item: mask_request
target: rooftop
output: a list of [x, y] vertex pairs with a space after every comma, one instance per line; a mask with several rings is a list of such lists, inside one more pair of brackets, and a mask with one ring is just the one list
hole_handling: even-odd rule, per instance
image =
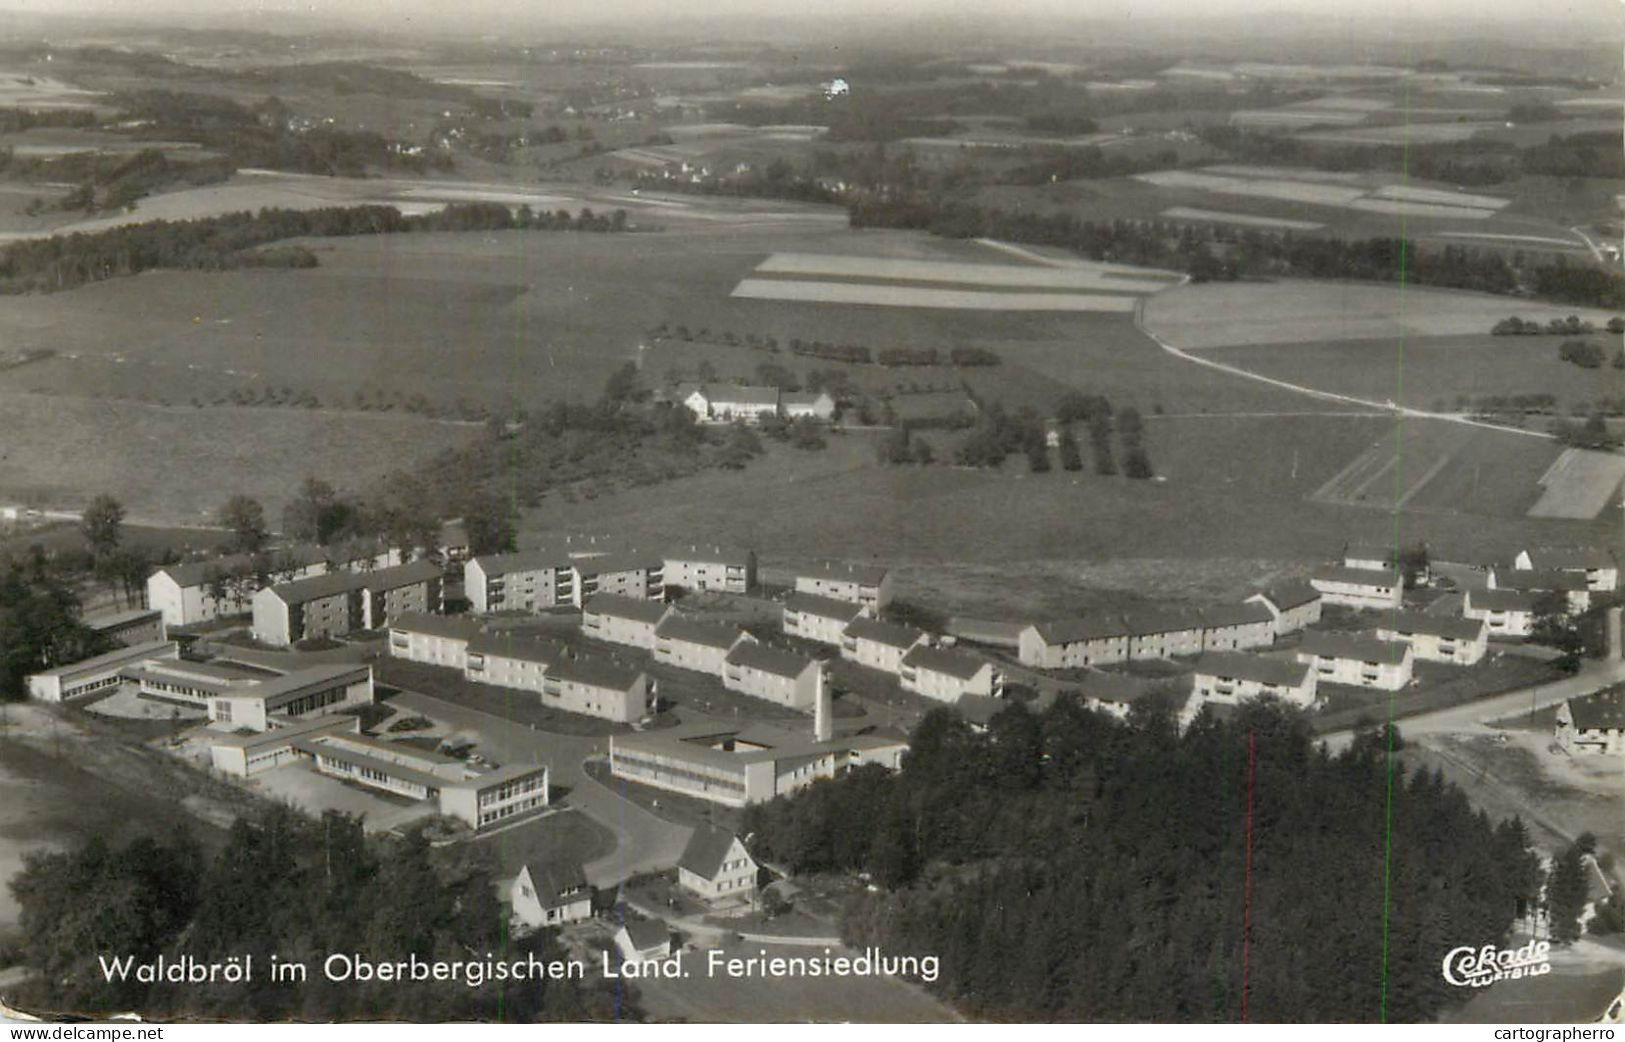
[[715, 878], [736, 838], [733, 833], [711, 824], [702, 823], [693, 832], [679, 860], [678, 865], [707, 879]]
[[993, 717], [1013, 703], [1008, 700], [972, 693], [967, 693], [961, 695], [954, 705], [958, 713], [969, 723], [980, 726], [987, 726]]
[[866, 617], [860, 617], [850, 621], [843, 632], [845, 636], [883, 644], [900, 649], [909, 649], [921, 641], [926, 635], [916, 628]]
[[743, 567], [749, 565], [755, 556], [753, 550], [712, 545], [692, 545], [676, 548], [665, 555], [668, 560], [714, 563]]
[[1201, 615], [1204, 625], [1209, 628], [1220, 628], [1256, 624], [1266, 624], [1272, 621], [1274, 615], [1263, 605], [1255, 602], [1230, 605], [1223, 605], [1201, 609]]
[[1527, 551], [1534, 569], [1542, 570], [1584, 570], [1617, 568], [1616, 558], [1607, 549], [1600, 547], [1580, 548], [1551, 548], [1531, 549]]
[[1571, 699], [1567, 703], [1575, 727], [1580, 730], [1598, 730], [1625, 729], [1625, 690], [1616, 689], [1592, 695], [1588, 697]]
[[371, 666], [350, 663], [342, 663], [310, 667], [265, 680], [258, 684], [230, 692], [230, 698], [252, 698], [265, 700], [302, 691], [308, 688], [336, 681], [351, 682], [352, 677], [356, 680], [371, 676]]
[[710, 403], [738, 404], [763, 407], [777, 407], [779, 400], [779, 388], [771, 386], [737, 385], [722, 383], [707, 383], [696, 385], [686, 385], [678, 390], [679, 397], [685, 400], [697, 391]]
[[651, 624], [659, 623], [670, 609], [665, 602], [639, 599], [612, 594], [599, 594], [591, 597], [583, 605], [583, 615], [600, 615]]
[[1576, 592], [1588, 589], [1585, 575], [1573, 571], [1518, 569], [1507, 567], [1496, 567], [1491, 571], [1497, 588], [1527, 591], [1552, 592]]
[[334, 572], [278, 584], [269, 587], [270, 592], [285, 604], [291, 606], [319, 599], [359, 591], [365, 584], [363, 576], [358, 573]]
[[179, 645], [172, 641], [153, 641], [116, 649], [90, 658], [38, 671], [39, 676], [72, 675], [125, 665], [149, 658], [177, 658], [179, 653]]
[[549, 665], [569, 657], [569, 652], [560, 644], [528, 634], [508, 631], [500, 633], [481, 633], [470, 639], [467, 648], [468, 654], [482, 654], [500, 658], [539, 663]]
[[1503, 612], [1511, 611], [1532, 612], [1538, 599], [1537, 593], [1530, 591], [1499, 589], [1469, 589], [1465, 595], [1465, 605], [1476, 610], [1498, 611]]
[[1402, 663], [1409, 652], [1409, 645], [1401, 641], [1391, 641], [1339, 633], [1305, 630], [1299, 649], [1300, 653], [1330, 658], [1394, 665]]
[[961, 680], [970, 680], [990, 665], [986, 660], [965, 652], [922, 645], [912, 648], [902, 660], [903, 665], [951, 676]]
[[1458, 640], [1476, 640], [1483, 636], [1485, 629], [1484, 621], [1477, 619], [1468, 619], [1456, 616], [1434, 615], [1411, 612], [1398, 612], [1384, 617], [1377, 627], [1379, 632], [1392, 632], [1402, 635], [1420, 634]]
[[1202, 629], [1203, 619], [1199, 613], [1188, 609], [1167, 609], [1142, 609], [1129, 612], [1124, 615], [1125, 626], [1130, 636], [1148, 636]]
[[537, 897], [545, 907], [551, 902], [556, 902], [562, 896], [572, 894], [587, 887], [587, 881], [580, 865], [574, 862], [553, 860], [547, 861], [526, 862], [523, 867], [529, 875]]
[[1350, 543], [1345, 546], [1343, 554], [1343, 560], [1380, 561], [1390, 565], [1398, 561], [1398, 551], [1395, 547], [1387, 545]]
[[1263, 596], [1279, 610], [1284, 611], [1303, 606], [1319, 600], [1322, 595], [1309, 582], [1301, 580], [1290, 580], [1273, 585], [1253, 596]]
[[217, 746], [226, 746], [251, 750], [290, 742], [293, 738], [310, 736], [329, 731], [359, 731], [359, 717], [343, 714], [331, 714], [280, 723], [263, 732], [238, 733], [234, 732], [210, 737], [210, 744]]
[[548, 676], [562, 681], [622, 691], [630, 688], [645, 675], [637, 669], [604, 659], [594, 658], [563, 658], [549, 665]]
[[793, 679], [801, 676], [809, 667], [817, 664], [815, 660], [800, 655], [763, 645], [754, 641], [737, 644], [727, 655], [726, 662], [774, 675]]
[[1284, 687], [1302, 685], [1311, 671], [1309, 665], [1281, 659], [1249, 654], [1228, 652], [1210, 652], [1199, 656], [1194, 665], [1195, 673], [1225, 679], [1244, 680]]
[[85, 626], [97, 630], [104, 630], [161, 617], [162, 612], [158, 609], [138, 608], [86, 616], [81, 620]]
[[442, 567], [429, 559], [420, 559], [404, 564], [372, 571], [358, 573], [364, 586], [374, 591], [392, 589], [407, 585], [441, 579], [444, 574]]
[[632, 947], [640, 952], [651, 949], [657, 946], [670, 944], [670, 931], [664, 922], [657, 920], [624, 921], [623, 927], [626, 931]]
[[482, 632], [482, 627], [478, 620], [465, 616], [452, 616], [413, 612], [402, 612], [391, 618], [390, 630], [423, 634], [450, 639], [470, 640]]
[[509, 574], [554, 569], [569, 568], [572, 562], [566, 554], [548, 549], [537, 549], [513, 553], [477, 556], [472, 560], [489, 579]]
[[665, 618], [656, 629], [656, 636], [719, 649], [729, 649], [742, 638], [743, 632], [738, 627], [705, 621], [673, 613]]
[[1127, 625], [1121, 617], [1102, 613], [1097, 615], [1063, 620], [1057, 620], [1036, 624], [1037, 631], [1046, 644], [1063, 644], [1104, 639], [1123, 638], [1128, 635]]
[[863, 607], [855, 602], [795, 591], [784, 600], [784, 609], [848, 623], [863, 614]]
[[597, 554], [579, 555], [572, 558], [572, 566], [581, 576], [593, 576], [621, 572], [649, 571], [663, 569], [665, 559], [657, 554], [633, 550]]
[[828, 562], [796, 573], [798, 580], [804, 578], [820, 580], [857, 582], [863, 585], [878, 586], [888, 575], [888, 569], [877, 565], [856, 565]]

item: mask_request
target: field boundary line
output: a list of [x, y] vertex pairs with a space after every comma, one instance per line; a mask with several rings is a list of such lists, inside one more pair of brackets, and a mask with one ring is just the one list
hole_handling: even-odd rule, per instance
[[1440, 456], [1421, 478], [1402, 495], [1395, 504], [1396, 509], [1403, 508], [1408, 501], [1417, 494], [1455, 458], [1456, 453], [1452, 451]]
[[1148, 329], [1144, 322], [1144, 297], [1137, 302], [1133, 313], [1135, 327], [1169, 354], [1191, 363], [1317, 399], [1363, 407], [1400, 417], [1437, 420], [1494, 431], [1553, 441], [1554, 436], [1547, 433], [1500, 425], [1473, 419], [1459, 414], [1437, 412], [1400, 405], [1392, 401], [1379, 402], [1350, 395], [1316, 389], [1199, 356], [1169, 343]]

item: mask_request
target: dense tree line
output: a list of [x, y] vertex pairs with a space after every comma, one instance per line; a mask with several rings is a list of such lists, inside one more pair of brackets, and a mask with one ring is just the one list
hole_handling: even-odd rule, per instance
[[40, 556], [29, 562], [8, 561], [0, 572], [0, 700], [19, 700], [27, 696], [26, 677], [43, 669], [80, 660], [110, 649], [106, 640], [80, 622], [80, 601], [69, 585], [62, 581]]
[[[329, 811], [316, 822], [279, 807], [233, 824], [219, 853], [211, 858], [185, 833], [161, 840], [140, 838], [117, 850], [98, 838], [72, 852], [33, 852], [10, 886], [20, 906], [23, 959], [40, 974], [32, 985], [9, 998], [19, 1006], [84, 1013], [138, 1012], [157, 1019], [220, 1017], [228, 1020], [605, 1021], [636, 1016], [629, 998], [601, 980], [497, 982], [471, 987], [462, 982], [384, 983], [327, 982], [320, 969], [328, 954], [351, 953], [376, 963], [416, 956], [422, 960], [523, 959], [529, 951], [549, 960], [565, 957], [551, 931], [515, 940], [509, 936], [507, 911], [497, 898], [491, 867], [467, 845], [434, 851], [418, 831], [399, 839], [364, 834], [360, 818]], [[97, 956], [152, 960], [161, 955], [211, 962], [253, 955], [256, 980], [241, 983], [153, 984], [106, 979]], [[309, 965], [307, 984], [273, 984], [266, 980], [272, 955]]]
[[0, 109], [0, 133], [17, 133], [37, 128], [56, 127], [83, 129], [94, 127], [99, 119], [92, 109], [33, 109], [13, 106]]
[[91, 212], [125, 207], [156, 190], [178, 184], [195, 186], [223, 182], [235, 171], [229, 161], [216, 157], [174, 160], [158, 149], [143, 149], [133, 154], [110, 154], [90, 151], [33, 159], [18, 159], [7, 150], [0, 150], [0, 171], [21, 179], [50, 183], [68, 182], [76, 186], [54, 205], [61, 210]]
[[[185, 221], [155, 221], [126, 225], [96, 232], [17, 241], [0, 250], [0, 292], [56, 291], [95, 281], [158, 269], [223, 270], [266, 263], [266, 257], [253, 251], [268, 244], [290, 238], [438, 231], [538, 230], [623, 231], [628, 226], [624, 209], [600, 215], [584, 207], [579, 213], [536, 211], [522, 205], [516, 212], [498, 203], [457, 203], [431, 213], [408, 216], [391, 206], [367, 205], [306, 210], [262, 209], [257, 214], [244, 211]], [[284, 260], [294, 266], [308, 266], [304, 258], [293, 252]]]
[[1205, 713], [1180, 735], [1166, 706], [1141, 705], [1125, 723], [1063, 697], [1038, 716], [1012, 703], [979, 735], [948, 710], [935, 710], [918, 726], [900, 774], [868, 768], [745, 812], [757, 855], [794, 871], [867, 871], [883, 892], [860, 895], [844, 914], [843, 934], [850, 944], [882, 946], [889, 954], [937, 953], [944, 969], [936, 988], [973, 1016], [1018, 1020], [1235, 1021], [1241, 1008], [1244, 885], [1252, 835], [1248, 1018], [1263, 1021], [1427, 1021], [1461, 995], [1440, 979], [1439, 959], [1456, 945], [1498, 943], [1541, 891], [1539, 867], [1520, 822], [1493, 823], [1437, 775], [1391, 766], [1383, 739], [1372, 731], [1335, 758], [1317, 749], [1304, 717], [1275, 703], [1253, 703], [1225, 723]]

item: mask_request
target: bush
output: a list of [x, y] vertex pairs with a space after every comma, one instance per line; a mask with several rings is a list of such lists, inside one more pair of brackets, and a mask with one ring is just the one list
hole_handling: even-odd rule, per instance
[[1593, 369], [1601, 367], [1605, 359], [1605, 353], [1600, 346], [1585, 341], [1575, 340], [1564, 341], [1558, 352], [1560, 359], [1584, 368]]

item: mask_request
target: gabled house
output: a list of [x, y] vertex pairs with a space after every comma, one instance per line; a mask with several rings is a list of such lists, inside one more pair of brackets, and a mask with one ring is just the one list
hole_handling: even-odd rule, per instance
[[1399, 690], [1411, 681], [1414, 657], [1410, 644], [1403, 642], [1308, 630], [1304, 635], [1296, 654], [1296, 661], [1313, 666], [1319, 681], [1387, 690]]
[[578, 864], [552, 863], [525, 863], [509, 885], [508, 897], [515, 916], [526, 925], [532, 927], [547, 927], [585, 920], [591, 916], [592, 892]]
[[546, 550], [533, 550], [515, 553], [477, 556], [466, 560], [463, 567], [465, 594], [473, 612], [481, 614], [503, 611], [534, 611], [574, 603], [574, 578], [571, 559], [563, 553]]
[[871, 615], [870, 609], [856, 602], [806, 593], [796, 592], [787, 596], [782, 609], [782, 626], [785, 634], [834, 646], [840, 646], [846, 626], [857, 619]]
[[1276, 616], [1267, 606], [1256, 601], [1250, 601], [1240, 604], [1205, 608], [1200, 611], [1204, 628], [1201, 651], [1234, 651], [1271, 645], [1275, 638]]
[[745, 594], [756, 587], [757, 558], [754, 550], [692, 545], [683, 549], [666, 553], [664, 560], [663, 579], [665, 586], [694, 591], [715, 591]]
[[797, 574], [795, 580], [795, 591], [861, 604], [874, 612], [882, 611], [890, 602], [892, 597], [892, 579], [888, 570], [880, 566], [826, 564]]
[[1586, 575], [1576, 571], [1520, 569], [1495, 566], [1489, 570], [1487, 579], [1488, 587], [1493, 590], [1511, 590], [1530, 593], [1561, 593], [1564, 597], [1568, 614], [1579, 614], [1588, 610], [1591, 603], [1591, 591]]
[[1303, 630], [1319, 622], [1322, 615], [1323, 598], [1319, 590], [1306, 581], [1294, 580], [1280, 583], [1247, 597], [1247, 602], [1260, 604], [1274, 616], [1274, 632], [1277, 637]]
[[928, 643], [927, 634], [914, 628], [873, 618], [862, 617], [854, 620], [843, 631], [841, 657], [875, 669], [895, 674], [900, 670], [902, 660], [910, 650]]
[[723, 675], [726, 658], [730, 650], [741, 642], [756, 640], [738, 627], [703, 621], [673, 613], [666, 616], [655, 629], [654, 661], [719, 677]]
[[1311, 574], [1310, 583], [1319, 592], [1326, 603], [1361, 608], [1393, 610], [1400, 608], [1403, 592], [1403, 578], [1400, 572], [1391, 568], [1373, 569], [1332, 566], [1318, 569]]
[[752, 424], [779, 415], [781, 393], [777, 387], [734, 385], [719, 383], [709, 383], [698, 385], [684, 385], [677, 390], [677, 399], [703, 423], [730, 423], [741, 421]]
[[807, 418], [823, 421], [828, 421], [833, 418], [836, 407], [835, 399], [826, 392], [783, 392], [780, 396], [780, 401], [785, 417], [791, 420]]
[[919, 644], [910, 648], [901, 660], [899, 671], [901, 686], [905, 689], [945, 703], [954, 704], [967, 695], [995, 697], [1002, 693], [1001, 677], [990, 660], [958, 650]]
[[1582, 698], [1570, 699], [1559, 706], [1553, 735], [1561, 747], [1570, 753], [1625, 754], [1625, 692], [1614, 690]]
[[820, 686], [824, 681], [822, 662], [752, 641], [740, 641], [726, 654], [722, 676], [725, 688], [792, 708], [806, 710], [814, 707]]
[[622, 962], [644, 962], [669, 958], [671, 954], [671, 934], [666, 924], [659, 920], [625, 921], [614, 936], [613, 943]]
[[755, 894], [758, 866], [738, 837], [733, 833], [709, 824], [702, 824], [694, 830], [678, 862], [678, 881], [680, 886], [703, 900], [710, 901], [738, 897], [749, 899]]
[[1315, 669], [1306, 663], [1236, 652], [1210, 652], [1200, 656], [1196, 661], [1192, 677], [1192, 694], [1202, 701], [1233, 705], [1262, 696], [1273, 696], [1304, 708], [1314, 705], [1317, 690]]
[[1202, 649], [1204, 641], [1204, 626], [1202, 617], [1197, 612], [1177, 609], [1145, 609], [1126, 613], [1123, 619], [1128, 636], [1128, 653], [1130, 660], [1140, 660], [1198, 654]]
[[1489, 637], [1528, 637], [1532, 631], [1538, 594], [1529, 591], [1486, 589], [1468, 589], [1464, 595], [1463, 617], [1484, 621]]
[[1558, 548], [1531, 549], [1520, 551], [1514, 561], [1514, 567], [1520, 570], [1573, 572], [1584, 575], [1588, 589], [1594, 592], [1608, 592], [1618, 588], [1618, 564], [1613, 554], [1603, 547], [1562, 549]]
[[1022, 630], [1018, 639], [1018, 659], [1023, 665], [1049, 669], [1077, 668], [1124, 662], [1128, 659], [1129, 637], [1126, 625], [1121, 618], [1104, 613], [1083, 618], [1052, 621], [1030, 625]]
[[1486, 653], [1488, 628], [1483, 621], [1451, 616], [1439, 616], [1413, 612], [1399, 612], [1384, 616], [1375, 629], [1376, 636], [1383, 640], [1398, 640], [1409, 643], [1417, 660], [1470, 666], [1480, 661]]
[[656, 630], [672, 613], [672, 609], [664, 603], [611, 594], [600, 594], [587, 600], [583, 605], [581, 628], [584, 635], [595, 639], [654, 651], [657, 643]]

